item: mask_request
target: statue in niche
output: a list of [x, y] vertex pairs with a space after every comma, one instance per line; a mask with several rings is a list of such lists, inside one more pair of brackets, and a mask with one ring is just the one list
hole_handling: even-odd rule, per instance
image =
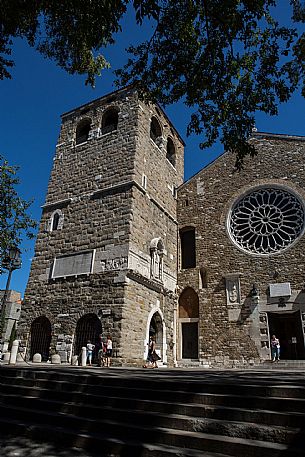
[[163, 279], [163, 262], [164, 250], [164, 246], [161, 239], [160, 238], [157, 238], [153, 239], [150, 245], [151, 267], [151, 272], [150, 277], [162, 281]]
[[263, 314], [261, 314], [259, 318], [261, 323], [266, 324], [266, 316]]

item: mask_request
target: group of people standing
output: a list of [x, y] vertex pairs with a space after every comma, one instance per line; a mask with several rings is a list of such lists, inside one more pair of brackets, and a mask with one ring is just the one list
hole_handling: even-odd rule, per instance
[[92, 360], [94, 352], [97, 354], [98, 366], [110, 367], [113, 350], [113, 346], [112, 339], [109, 334], [105, 340], [102, 334], [99, 335], [99, 340], [96, 345], [92, 344], [89, 340], [86, 347], [87, 349], [87, 362], [90, 367], [92, 364]]
[[[90, 367], [92, 364], [92, 360], [94, 351], [97, 351], [98, 366], [110, 367], [113, 350], [112, 338], [109, 334], [105, 340], [102, 334], [100, 334], [98, 343], [95, 345], [88, 341], [86, 346], [87, 350], [87, 362]], [[148, 353], [146, 362], [143, 368], [158, 368], [157, 362], [160, 358], [156, 351], [156, 345], [154, 337], [150, 335], [148, 346]], [[271, 350], [272, 362], [280, 360], [280, 343], [278, 338], [274, 335], [272, 335], [271, 342]]]
[[[102, 334], [99, 335], [99, 340], [96, 344], [92, 344], [91, 341], [88, 341], [86, 346], [87, 352], [87, 364], [92, 367], [92, 360], [95, 352], [97, 358], [98, 366], [110, 367], [113, 350], [112, 338], [109, 334], [105, 340]], [[148, 353], [146, 362], [143, 368], [158, 368], [157, 361], [161, 359], [156, 352], [156, 345], [154, 337], [150, 335], [148, 346]]]

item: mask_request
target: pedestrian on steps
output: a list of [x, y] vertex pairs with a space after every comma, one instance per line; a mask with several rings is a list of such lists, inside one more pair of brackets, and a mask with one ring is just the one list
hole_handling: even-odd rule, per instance
[[106, 367], [110, 367], [112, 354], [113, 350], [113, 348], [112, 339], [110, 335], [107, 336], [106, 347]]
[[146, 363], [143, 367], [144, 368], [158, 368], [157, 361], [161, 359], [160, 358], [156, 352], [155, 349], [156, 349], [156, 345], [155, 341], [154, 336], [151, 335], [149, 340], [148, 347], [148, 353]]
[[279, 361], [280, 357], [280, 342], [278, 338], [277, 339], [275, 335], [272, 335], [271, 344], [271, 348], [272, 362]]
[[88, 341], [87, 344], [86, 349], [87, 347], [87, 361], [89, 366], [93, 365], [92, 364], [92, 359], [93, 351], [95, 347], [96, 346], [92, 344], [91, 341]]

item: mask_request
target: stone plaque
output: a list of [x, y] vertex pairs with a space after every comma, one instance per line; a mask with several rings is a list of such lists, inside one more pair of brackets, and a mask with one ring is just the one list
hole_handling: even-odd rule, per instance
[[270, 297], [276, 297], [291, 296], [291, 290], [290, 283], [276, 283], [274, 284], [270, 284], [269, 287], [270, 293]]
[[74, 276], [82, 274], [87, 274], [91, 273], [92, 269], [93, 257], [94, 251], [84, 252], [55, 258], [52, 271], [52, 278], [56, 278], [70, 276]]

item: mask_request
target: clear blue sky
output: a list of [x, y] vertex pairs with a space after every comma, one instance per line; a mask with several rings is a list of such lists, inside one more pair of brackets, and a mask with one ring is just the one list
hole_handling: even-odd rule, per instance
[[[14, 43], [12, 56], [15, 62], [11, 80], [0, 81], [0, 153], [13, 165], [18, 165], [21, 183], [18, 189], [19, 194], [27, 200], [33, 198], [34, 202], [31, 208], [32, 217], [39, 221], [41, 214], [41, 207], [44, 203], [60, 125], [61, 114], [89, 101], [102, 96], [115, 89], [113, 85], [114, 78], [111, 70], [106, 71], [97, 81], [95, 90], [84, 85], [85, 77], [70, 76], [60, 69], [52, 62], [44, 59], [24, 42], [19, 40]], [[187, 138], [185, 133], [190, 113], [182, 104], [168, 107], [166, 112], [186, 142], [185, 159], [185, 179], [189, 178], [221, 153], [223, 147], [217, 146], [210, 150], [201, 151], [198, 146], [199, 138], [195, 137]], [[259, 114], [256, 124], [259, 131], [305, 135], [305, 100], [297, 94], [291, 101], [281, 107], [279, 116], [272, 118]], [[113, 68], [117, 68], [124, 63], [126, 56], [124, 49], [132, 40], [133, 44], [139, 35], [130, 16], [125, 19], [123, 26], [124, 33], [118, 37], [117, 43], [107, 51], [106, 56], [111, 62]], [[34, 241], [25, 241], [22, 247], [22, 269], [14, 272], [12, 277], [11, 288], [20, 291], [23, 296], [29, 274], [30, 264], [34, 251]], [[6, 273], [0, 276], [0, 288], [5, 288]], [[285, 2], [280, 2], [283, 6], [280, 14], [285, 14]], [[149, 24], [145, 30], [149, 32]]]

